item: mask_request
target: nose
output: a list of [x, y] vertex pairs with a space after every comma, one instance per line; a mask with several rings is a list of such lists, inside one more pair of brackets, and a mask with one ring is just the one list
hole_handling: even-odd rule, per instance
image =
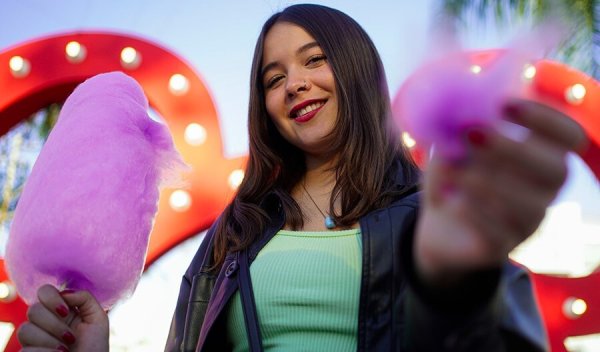
[[292, 98], [294, 97], [299, 93], [303, 91], [306, 91], [310, 89], [310, 83], [305, 79], [300, 77], [291, 79], [288, 77], [287, 85], [286, 89], [288, 98]]

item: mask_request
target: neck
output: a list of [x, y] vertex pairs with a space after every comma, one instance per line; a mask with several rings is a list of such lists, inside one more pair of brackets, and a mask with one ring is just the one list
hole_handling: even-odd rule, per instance
[[336, 163], [336, 158], [320, 158], [309, 155], [307, 155], [305, 159], [306, 167], [306, 172], [303, 180], [305, 187], [315, 190], [319, 192], [331, 193], [336, 181], [336, 173], [334, 168]]
[[[335, 158], [329, 158], [317, 157], [306, 153], [305, 159], [306, 171], [302, 178], [292, 191], [292, 195], [301, 208], [303, 213], [304, 221], [303, 230], [310, 231], [319, 231], [333, 229], [325, 224], [328, 222], [324, 219], [329, 215], [330, 209], [329, 205], [333, 189], [336, 183], [336, 175], [335, 168], [336, 162]], [[339, 204], [335, 204], [336, 209], [339, 208]]]

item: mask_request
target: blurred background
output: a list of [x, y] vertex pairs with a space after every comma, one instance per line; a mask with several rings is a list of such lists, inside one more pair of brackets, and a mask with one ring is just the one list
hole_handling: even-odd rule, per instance
[[[0, 102], [0, 156], [0, 258], [9, 235], [10, 222], [22, 188], [39, 152], [58, 116], [67, 91], [93, 73], [121, 68], [140, 82], [149, 96], [152, 117], [168, 124], [186, 161], [193, 165], [198, 188], [176, 190], [161, 194], [161, 205], [152, 240], [147, 268], [134, 295], [111, 310], [111, 351], [162, 351], [176, 300], [181, 276], [202, 239], [203, 232], [226, 203], [243, 177], [243, 167], [247, 146], [246, 121], [250, 65], [255, 41], [263, 23], [271, 14], [299, 1], [250, 0], [212, 1], [182, 0], [178, 1], [22, 0], [3, 0], [0, 15], [0, 72]], [[552, 304], [559, 304], [560, 319], [552, 322], [547, 314], [553, 350], [600, 351], [600, 309], [581, 293], [600, 289], [600, 277], [594, 276], [600, 264], [600, 189], [597, 178], [582, 157], [571, 155], [569, 179], [534, 236], [513, 252], [512, 258], [540, 275], [538, 293], [555, 288], [563, 294], [554, 301], [547, 300], [547, 312], [553, 312]], [[485, 50], [505, 47], [511, 40], [551, 13], [550, 1], [475, 1], [407, 0], [337, 1], [312, 1], [342, 10], [358, 21], [371, 36], [383, 59], [392, 99], [406, 78], [427, 58], [432, 49], [431, 32], [442, 23], [451, 23], [466, 50]], [[600, 99], [591, 94], [598, 86], [599, 32], [600, 5], [593, 1], [559, 1], [568, 11], [560, 13], [577, 29], [550, 57], [563, 63], [561, 70], [575, 69], [581, 72], [583, 92], [575, 85], [570, 85], [565, 104], [577, 105], [586, 99]], [[15, 315], [23, 313], [23, 303], [15, 303], [14, 290], [7, 280], [0, 284], [0, 321], [0, 349], [14, 350]], [[130, 40], [116, 49], [121, 55], [114, 67], [96, 62], [93, 68], [86, 68], [87, 61], [93, 60], [95, 43], [118, 46]], [[34, 96], [41, 87], [50, 91], [60, 74], [70, 77], [61, 87], [63, 94], [47, 94], [45, 99], [30, 100], [14, 92], [21, 91]], [[61, 41], [65, 58], [63, 67], [54, 66], [47, 47]], [[191, 99], [188, 106], [193, 108], [194, 92], [201, 92], [204, 110], [185, 109], [170, 100]], [[165, 75], [165, 93], [153, 93], [154, 85], [160, 84], [158, 73]], [[223, 183], [205, 190], [209, 178], [223, 179]], [[35, 49], [40, 62], [21, 54]], [[26, 80], [34, 77], [38, 86], [26, 86]], [[216, 175], [211, 172], [216, 164], [224, 165]], [[34, 70], [44, 66], [45, 76]], [[142, 71], [152, 63], [154, 71]], [[547, 277], [564, 281], [545, 281]], [[101, 36], [89, 37], [90, 32]]]

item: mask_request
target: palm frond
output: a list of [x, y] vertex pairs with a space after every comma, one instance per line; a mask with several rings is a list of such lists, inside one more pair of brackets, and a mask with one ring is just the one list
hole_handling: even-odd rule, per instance
[[534, 23], [538, 23], [549, 17], [559, 17], [568, 24], [569, 34], [564, 42], [552, 56], [553, 57], [589, 74], [600, 80], [600, 0], [475, 0], [471, 1], [447, 0], [443, 2], [442, 11], [449, 17], [456, 21], [457, 25], [461, 25], [465, 28], [470, 25], [466, 19], [474, 14], [480, 22], [489, 22], [493, 19], [493, 24], [499, 26], [510, 24], [514, 21], [530, 20]]

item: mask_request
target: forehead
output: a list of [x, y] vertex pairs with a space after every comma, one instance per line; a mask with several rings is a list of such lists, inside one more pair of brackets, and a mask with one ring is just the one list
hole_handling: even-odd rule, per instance
[[267, 63], [271, 61], [281, 60], [280, 56], [284, 55], [294, 54], [298, 48], [308, 43], [315, 42], [314, 38], [300, 26], [287, 22], [276, 22], [266, 34], [263, 49], [263, 62]]

